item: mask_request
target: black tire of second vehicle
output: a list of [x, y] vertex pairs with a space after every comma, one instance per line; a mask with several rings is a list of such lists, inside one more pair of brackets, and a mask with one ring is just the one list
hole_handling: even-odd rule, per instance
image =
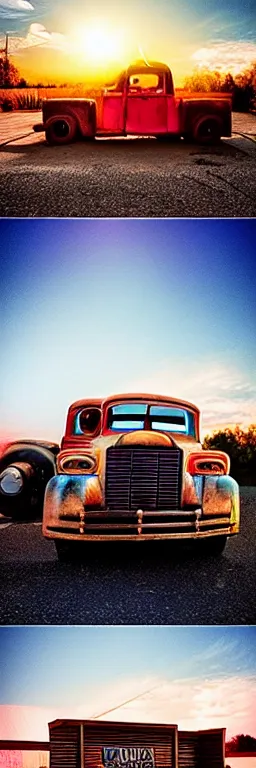
[[45, 488], [48, 481], [54, 474], [55, 460], [52, 452], [42, 447], [34, 445], [25, 445], [21, 443], [10, 447], [5, 453], [1, 459], [0, 466], [0, 472], [9, 466], [23, 461], [29, 464], [34, 470], [34, 476], [27, 482], [21, 492], [16, 496], [6, 496], [0, 493], [0, 503], [1, 511], [16, 521], [37, 518], [42, 516], [43, 503]]

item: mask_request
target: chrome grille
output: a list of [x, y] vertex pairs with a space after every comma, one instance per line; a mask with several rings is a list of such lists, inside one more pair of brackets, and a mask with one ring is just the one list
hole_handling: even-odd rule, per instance
[[110, 510], [136, 510], [140, 508], [144, 510], [174, 510], [180, 507], [181, 468], [181, 453], [179, 449], [160, 447], [120, 447], [114, 446], [107, 449], [106, 478], [106, 508]]

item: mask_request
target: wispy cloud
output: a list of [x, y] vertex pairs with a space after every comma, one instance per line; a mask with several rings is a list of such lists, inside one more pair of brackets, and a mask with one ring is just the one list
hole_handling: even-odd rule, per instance
[[212, 71], [229, 72], [235, 75], [249, 67], [256, 58], [256, 43], [243, 40], [224, 41], [226, 40], [216, 40], [206, 46], [196, 50], [191, 56], [192, 60], [196, 66], [202, 69], [208, 69]]
[[218, 640], [207, 645], [202, 652], [202, 650], [198, 653], [193, 654], [192, 659], [190, 657], [190, 664], [192, 660], [193, 668], [196, 662], [200, 662], [200, 667], [202, 667], [207, 661], [207, 665], [210, 661], [221, 660], [222, 666], [225, 658], [228, 660], [229, 655], [235, 653], [236, 659], [237, 657], [238, 647], [240, 652], [244, 657], [244, 652], [243, 647], [239, 646], [237, 639], [232, 640], [228, 639], [228, 640], [221, 636]]
[[148, 371], [144, 378], [130, 383], [131, 391], [142, 391], [155, 392], [189, 400], [198, 405], [202, 414], [202, 430], [203, 434], [218, 427], [235, 424], [245, 427], [256, 421], [256, 381], [252, 380], [238, 368], [222, 362], [212, 361], [206, 359], [195, 365], [188, 365], [185, 361], [169, 363], [165, 363], [152, 374]]

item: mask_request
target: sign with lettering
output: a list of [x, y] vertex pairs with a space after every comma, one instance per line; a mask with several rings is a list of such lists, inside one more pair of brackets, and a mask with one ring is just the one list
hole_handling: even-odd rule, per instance
[[103, 764], [105, 768], [155, 768], [154, 755], [153, 749], [146, 747], [103, 747]]

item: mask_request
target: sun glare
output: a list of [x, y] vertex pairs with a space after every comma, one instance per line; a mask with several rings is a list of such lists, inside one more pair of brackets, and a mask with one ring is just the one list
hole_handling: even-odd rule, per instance
[[124, 36], [121, 30], [115, 29], [111, 29], [106, 25], [100, 24], [96, 24], [76, 31], [76, 42], [79, 50], [89, 62], [95, 66], [119, 61], [123, 59], [123, 50]]

